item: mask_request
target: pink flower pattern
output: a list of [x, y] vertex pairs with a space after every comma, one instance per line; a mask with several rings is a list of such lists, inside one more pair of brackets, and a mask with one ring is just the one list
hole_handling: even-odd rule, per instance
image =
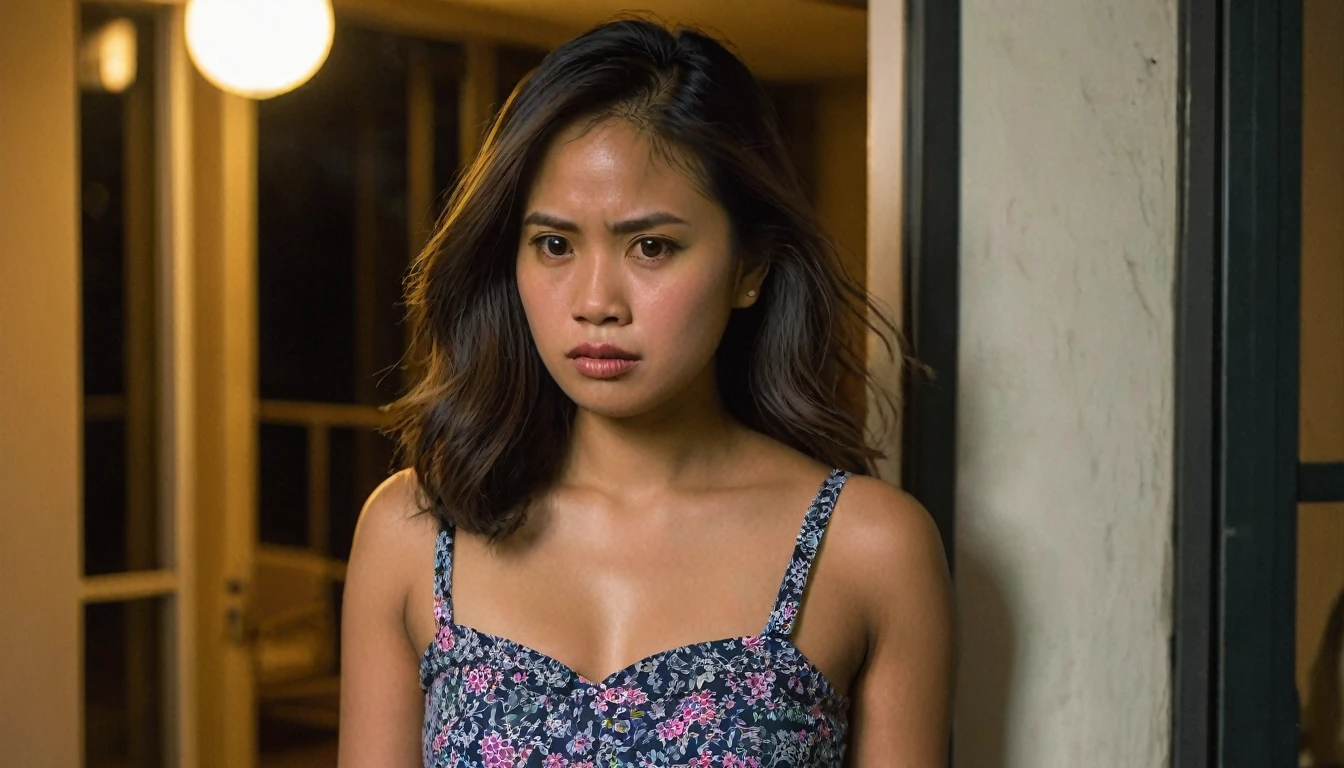
[[490, 733], [480, 741], [480, 749], [486, 768], [512, 768], [516, 750], [509, 742], [497, 733]]
[[681, 701], [680, 716], [687, 722], [695, 721], [702, 725], [707, 725], [715, 719], [717, 715], [714, 705], [715, 694], [710, 691], [702, 690], [688, 696]]

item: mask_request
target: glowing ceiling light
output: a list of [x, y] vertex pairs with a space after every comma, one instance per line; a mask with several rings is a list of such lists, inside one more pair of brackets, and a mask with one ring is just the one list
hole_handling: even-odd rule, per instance
[[100, 90], [112, 93], [122, 93], [135, 83], [137, 75], [137, 32], [133, 22], [124, 17], [110, 21], [85, 37], [81, 42], [80, 59], [80, 80], [83, 87], [90, 90]]
[[223, 90], [256, 99], [264, 99], [287, 92], [306, 82], [323, 64], [330, 50], [334, 29], [334, 19], [330, 0], [188, 0], [185, 15], [185, 33], [188, 52], [204, 78]]

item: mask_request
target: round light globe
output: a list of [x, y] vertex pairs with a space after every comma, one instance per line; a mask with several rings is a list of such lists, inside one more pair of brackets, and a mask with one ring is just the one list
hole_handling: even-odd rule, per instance
[[333, 39], [334, 19], [330, 0], [188, 0], [185, 12], [185, 39], [190, 57], [203, 76], [220, 89], [254, 99], [264, 99], [290, 91], [310, 79], [326, 60]]

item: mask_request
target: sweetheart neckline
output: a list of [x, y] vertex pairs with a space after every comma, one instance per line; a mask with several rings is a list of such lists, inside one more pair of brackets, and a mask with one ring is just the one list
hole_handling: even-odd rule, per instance
[[[655, 652], [633, 662], [599, 680], [590, 680], [569, 665], [550, 655], [524, 643], [477, 629], [468, 625], [453, 622], [448, 625], [456, 641], [459, 632], [469, 633], [479, 638], [495, 644], [511, 647], [547, 664], [557, 666], [585, 685], [604, 690], [614, 683], [616, 679], [645, 664], [684, 651], [696, 649], [707, 649], [722, 644], [756, 638], [764, 641], [768, 638], [772, 638], [790, 648], [797, 656], [802, 665], [820, 682], [823, 696], [835, 698], [843, 706], [849, 706], [850, 700], [848, 696], [839, 692], [826, 674], [802, 652], [790, 638], [762, 633], [755, 635], [735, 636], [696, 642]], [[440, 649], [432, 639], [421, 656], [421, 670], [438, 653], [450, 653]]]

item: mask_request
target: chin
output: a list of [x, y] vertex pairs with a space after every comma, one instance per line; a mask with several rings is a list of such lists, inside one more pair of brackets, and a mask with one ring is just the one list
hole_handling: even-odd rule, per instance
[[[562, 389], [579, 408], [601, 417], [612, 419], [625, 419], [643, 415], [654, 409], [658, 401], [654, 398], [643, 396], [633, 391], [621, 391], [623, 382], [583, 382], [578, 387], [562, 385]], [[605, 388], [608, 391], [593, 391]]]
[[671, 394], [663, 387], [650, 387], [646, 377], [643, 382], [634, 377], [622, 377], [605, 380], [590, 379], [567, 371], [570, 375], [554, 378], [561, 389], [577, 407], [595, 415], [611, 419], [625, 419], [642, 416], [658, 409], [669, 401]]

